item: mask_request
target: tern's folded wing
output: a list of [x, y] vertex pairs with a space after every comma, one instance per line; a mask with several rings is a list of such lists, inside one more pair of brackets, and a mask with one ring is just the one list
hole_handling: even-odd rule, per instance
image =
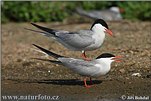
[[66, 58], [59, 58], [59, 59], [64, 65], [65, 66], [68, 68], [69, 68], [74, 71], [82, 75], [89, 76], [93, 76], [97, 74], [100, 70], [98, 67], [96, 67], [94, 62], [89, 61], [85, 61], [81, 59]]
[[92, 37], [93, 34], [92, 31], [86, 30], [81, 30], [78, 32], [70, 32], [72, 33], [68, 32], [64, 33], [60, 32], [57, 32], [56, 35], [58, 38], [60, 40], [66, 44], [76, 48], [84, 48], [94, 43], [95, 43], [95, 41]]

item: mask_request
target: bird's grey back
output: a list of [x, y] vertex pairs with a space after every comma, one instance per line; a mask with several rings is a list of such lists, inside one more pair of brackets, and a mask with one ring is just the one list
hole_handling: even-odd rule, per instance
[[61, 32], [57, 32], [56, 35], [58, 39], [59, 40], [66, 44], [70, 45], [71, 47], [75, 47], [75, 48], [80, 50], [90, 45], [96, 41], [92, 38], [93, 32], [90, 30], [81, 30], [77, 32], [69, 32], [63, 33]]
[[98, 11], [96, 10], [86, 11], [82, 9], [79, 9], [78, 7], [77, 11], [79, 14], [93, 19], [101, 19], [99, 18], [106, 20], [106, 21], [117, 20], [121, 20], [122, 18], [121, 14], [119, 13], [121, 12], [115, 12], [111, 10], [107, 9], [108, 10], [102, 10]]
[[96, 73], [97, 75], [100, 69], [94, 65], [97, 63], [94, 61], [86, 61], [81, 59], [67, 58], [60, 58], [57, 60], [60, 60], [63, 64], [63, 65], [72, 70], [76, 72], [81, 75], [86, 76], [92, 76], [92, 77], [96, 75]]

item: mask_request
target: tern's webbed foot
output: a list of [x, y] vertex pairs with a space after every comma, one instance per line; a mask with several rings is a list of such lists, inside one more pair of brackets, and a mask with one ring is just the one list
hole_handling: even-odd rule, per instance
[[91, 85], [85, 85], [86, 88], [91, 88], [93, 86]]
[[90, 81], [91, 85], [87, 85], [86, 78], [84, 80], [84, 85], [86, 88], [90, 88], [94, 85], [92, 85], [92, 81], [90, 77]]

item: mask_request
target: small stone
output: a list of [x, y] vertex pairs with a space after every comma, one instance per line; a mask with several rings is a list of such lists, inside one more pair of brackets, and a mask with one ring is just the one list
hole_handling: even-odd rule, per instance
[[22, 59], [18, 59], [15, 61], [20, 62], [22, 61]]
[[151, 78], [151, 74], [149, 74], [145, 77], [150, 78]]
[[120, 69], [120, 71], [119, 69], [120, 73], [125, 73], [125, 69]]
[[133, 73], [132, 76], [140, 77], [142, 75], [139, 73]]

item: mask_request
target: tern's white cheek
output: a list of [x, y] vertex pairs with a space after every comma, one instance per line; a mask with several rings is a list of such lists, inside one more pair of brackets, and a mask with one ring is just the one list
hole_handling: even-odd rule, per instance
[[97, 31], [105, 31], [105, 27], [100, 24], [95, 24], [92, 29], [92, 30]]

